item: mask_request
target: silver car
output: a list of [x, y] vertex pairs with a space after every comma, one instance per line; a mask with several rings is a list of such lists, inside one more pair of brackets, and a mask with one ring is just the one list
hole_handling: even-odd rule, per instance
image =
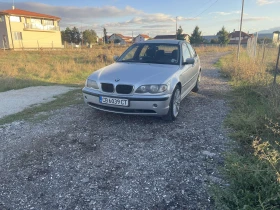
[[181, 100], [191, 91], [197, 92], [201, 74], [201, 70], [200, 61], [198, 56], [190, 44], [184, 41], [176, 40], [151, 40], [134, 44], [127, 49], [120, 57], [116, 56], [114, 58], [116, 62], [93, 73], [88, 77], [83, 92], [84, 100], [86, 104], [93, 108], [109, 112], [134, 115], [141, 115], [160, 116], [167, 120], [173, 120], [178, 116]]

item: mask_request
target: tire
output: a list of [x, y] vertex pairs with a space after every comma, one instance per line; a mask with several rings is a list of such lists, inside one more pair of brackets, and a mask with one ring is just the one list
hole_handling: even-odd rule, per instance
[[179, 113], [181, 98], [181, 92], [179, 87], [177, 85], [173, 92], [170, 102], [169, 109], [167, 115], [163, 116], [162, 118], [167, 121], [174, 121], [178, 115]]
[[201, 77], [201, 70], [198, 75], [198, 77], [196, 83], [196, 84], [192, 90], [192, 92], [198, 92], [199, 88], [199, 84]]

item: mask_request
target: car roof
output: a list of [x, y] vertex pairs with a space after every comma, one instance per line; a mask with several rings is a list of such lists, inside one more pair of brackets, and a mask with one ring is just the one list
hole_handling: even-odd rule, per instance
[[148, 40], [144, 42], [141, 43], [157, 43], [172, 44], [178, 44], [186, 41], [182, 40], [176, 40], [166, 39], [162, 39], [160, 40]]

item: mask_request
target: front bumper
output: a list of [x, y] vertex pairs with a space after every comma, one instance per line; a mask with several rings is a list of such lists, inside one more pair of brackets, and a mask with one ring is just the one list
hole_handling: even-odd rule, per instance
[[[166, 115], [169, 109], [170, 99], [171, 98], [170, 94], [149, 96], [135, 95], [129, 95], [111, 94], [100, 92], [86, 87], [82, 89], [83, 93], [83, 97], [86, 104], [93, 108], [104, 111], [123, 114], [138, 115], [161, 116]], [[129, 100], [129, 107], [118, 106], [105, 104], [100, 103], [99, 98], [100, 96], [104, 96], [116, 98], [123, 98]]]

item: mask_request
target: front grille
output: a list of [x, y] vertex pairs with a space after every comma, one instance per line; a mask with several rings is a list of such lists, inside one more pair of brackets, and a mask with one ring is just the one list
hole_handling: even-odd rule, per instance
[[103, 83], [101, 84], [102, 88], [102, 91], [106, 92], [110, 92], [110, 93], [114, 92], [114, 88], [113, 84], [107, 83]]
[[133, 90], [133, 86], [129, 85], [117, 85], [116, 90], [117, 93], [122, 94], [130, 94], [132, 91]]

